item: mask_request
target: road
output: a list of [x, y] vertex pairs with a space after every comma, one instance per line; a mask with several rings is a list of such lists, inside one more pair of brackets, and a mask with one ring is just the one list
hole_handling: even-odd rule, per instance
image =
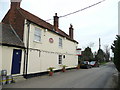
[[67, 70], [65, 73], [61, 72], [56, 73], [52, 76], [47, 76], [49, 75], [42, 76], [31, 78], [26, 80], [11, 84], [3, 86], [3, 88], [110, 88], [112, 84], [110, 81], [113, 75], [116, 71], [113, 63], [109, 62], [111, 63], [107, 63], [106, 65], [90, 69], [81, 69], [77, 70], [75, 69], [71, 70]]

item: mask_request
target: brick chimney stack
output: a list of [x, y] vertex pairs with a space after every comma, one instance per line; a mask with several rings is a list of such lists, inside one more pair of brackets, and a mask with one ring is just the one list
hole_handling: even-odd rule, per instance
[[54, 20], [54, 27], [55, 31], [58, 31], [59, 23], [59, 16], [58, 18], [57, 13], [55, 13]]
[[69, 32], [69, 36], [72, 40], [73, 38], [73, 29], [74, 31], [72, 24], [70, 24]]
[[14, 28], [14, 25], [13, 24], [17, 23], [15, 21], [17, 20], [15, 20], [17, 15], [16, 12], [17, 14], [17, 9], [21, 8], [20, 7], [20, 4], [22, 0], [11, 0], [11, 4], [9, 16], [9, 22], [8, 20], [9, 24], [13, 25]]
[[11, 9], [13, 9], [20, 8], [20, 4], [22, 0], [11, 0]]

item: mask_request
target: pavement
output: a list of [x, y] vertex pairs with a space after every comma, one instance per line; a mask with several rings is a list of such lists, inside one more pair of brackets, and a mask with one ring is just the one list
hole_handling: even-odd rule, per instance
[[102, 66], [89, 69], [78, 69], [68, 70], [64, 73], [62, 72], [53, 73], [55, 74], [53, 76], [43, 75], [45, 76], [40, 76], [28, 79], [22, 79], [22, 78], [15, 83], [10, 84], [2, 86], [4, 87], [2, 88], [114, 88], [114, 81], [113, 77], [116, 72], [117, 72], [115, 67], [113, 63], [111, 62], [107, 63], [106, 65], [102, 65]]

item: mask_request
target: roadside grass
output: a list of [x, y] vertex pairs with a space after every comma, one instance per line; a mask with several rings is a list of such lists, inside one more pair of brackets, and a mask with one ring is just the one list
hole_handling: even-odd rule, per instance
[[104, 65], [105, 64], [109, 62], [100, 62], [100, 65]]

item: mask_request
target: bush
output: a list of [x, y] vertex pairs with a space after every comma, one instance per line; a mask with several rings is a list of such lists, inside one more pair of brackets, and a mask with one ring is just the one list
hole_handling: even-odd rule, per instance
[[114, 40], [114, 42], [111, 47], [112, 50], [114, 54], [114, 63], [118, 71], [120, 72], [120, 36], [117, 36], [116, 40]]

